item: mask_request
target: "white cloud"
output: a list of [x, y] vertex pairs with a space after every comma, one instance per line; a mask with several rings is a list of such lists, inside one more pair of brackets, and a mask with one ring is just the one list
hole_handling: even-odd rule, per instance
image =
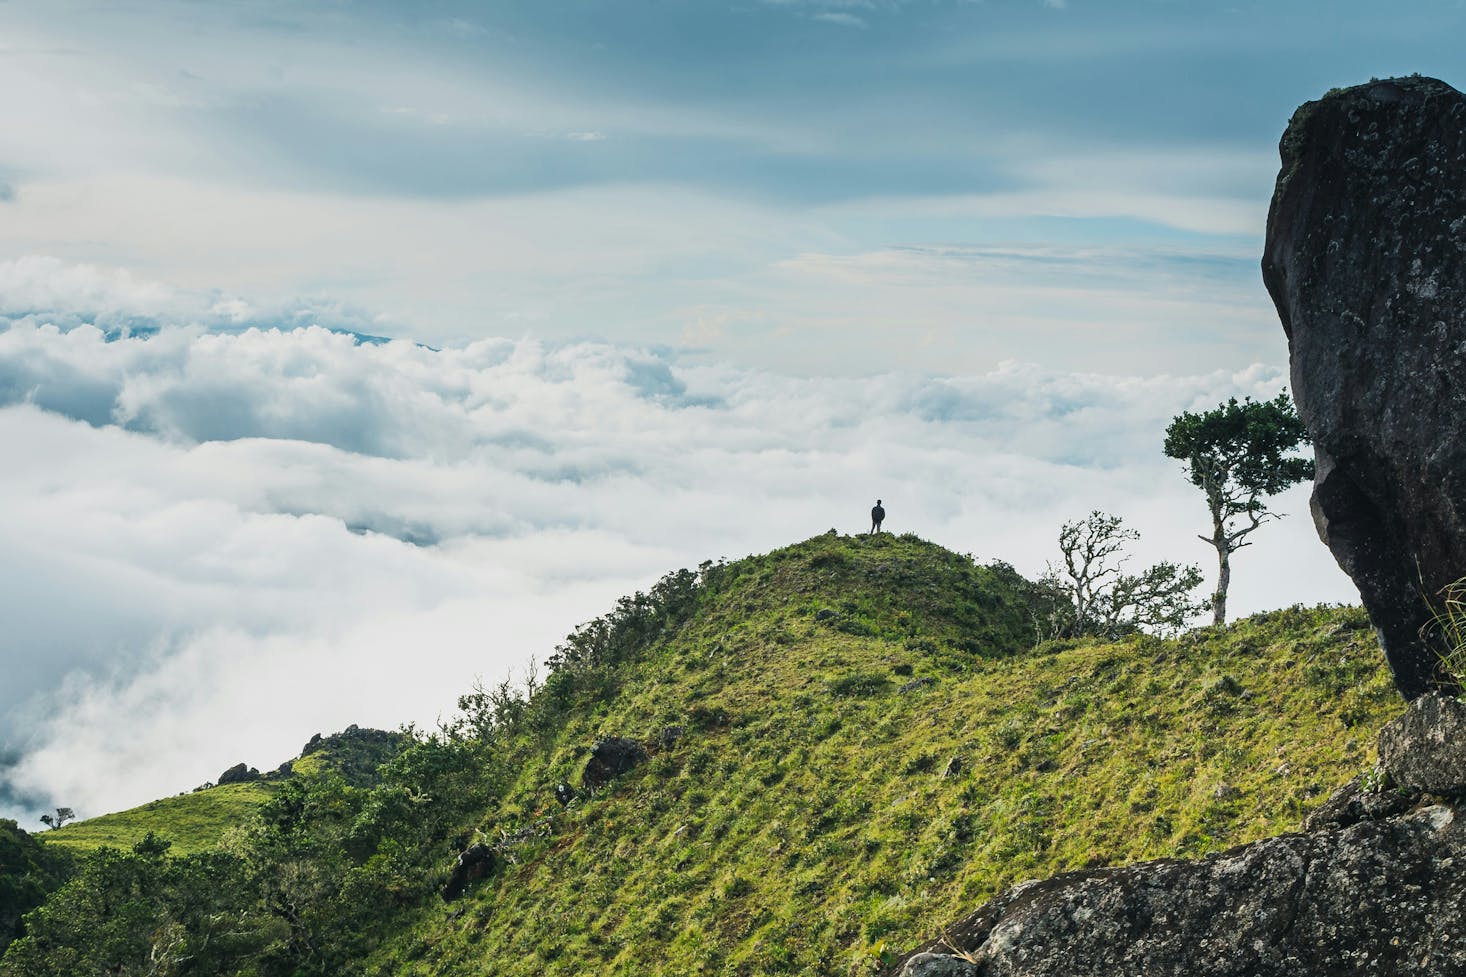
[[[1285, 381], [1278, 368], [1142, 377], [1063, 372], [1017, 363], [960, 379], [889, 373], [860, 378], [797, 378], [609, 344], [486, 340], [436, 351], [409, 343], [363, 344], [319, 328], [221, 333], [167, 324], [153, 337], [111, 340], [91, 325], [58, 328], [38, 313], [11, 321], [0, 339], [0, 433], [10, 460], [0, 473], [0, 547], [7, 555], [0, 584], [0, 662], [6, 670], [0, 752], [26, 751], [7, 776], [10, 791], [95, 813], [192, 786], [240, 759], [263, 767], [287, 758], [311, 733], [345, 725], [433, 721], [478, 674], [494, 678], [665, 570], [775, 547], [830, 529], [861, 531], [871, 501], [885, 499], [889, 526], [1036, 573], [1050, 557], [1057, 524], [1098, 507], [1121, 515], [1146, 534], [1137, 558], [1205, 561], [1208, 551], [1194, 539], [1204, 505], [1158, 446], [1168, 418], [1234, 394], [1273, 395]], [[1280, 501], [1291, 515], [1238, 561], [1233, 605], [1241, 612], [1298, 600], [1347, 599], [1353, 591], [1312, 535], [1301, 489]], [[131, 280], [91, 292], [101, 301], [154, 303], [157, 293]], [[115, 279], [77, 274], [81, 290]]]
[[160, 283], [140, 280], [124, 269], [106, 269], [87, 264], [65, 264], [55, 258], [46, 256], [27, 256], [0, 263], [0, 314], [13, 315], [38, 310], [69, 312], [126, 309], [130, 314], [155, 315], [171, 307], [175, 299], [174, 290]]
[[859, 29], [867, 29], [869, 25], [864, 18], [845, 12], [821, 12], [812, 15], [812, 19], [845, 27]]

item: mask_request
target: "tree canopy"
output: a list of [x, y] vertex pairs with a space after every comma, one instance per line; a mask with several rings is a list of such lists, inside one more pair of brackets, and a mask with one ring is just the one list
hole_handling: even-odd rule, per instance
[[1165, 434], [1164, 453], [1186, 463], [1189, 480], [1204, 491], [1213, 521], [1212, 535], [1200, 537], [1217, 550], [1219, 563], [1218, 585], [1213, 597], [1214, 624], [1225, 623], [1227, 589], [1230, 582], [1230, 554], [1251, 543], [1242, 541], [1266, 520], [1279, 517], [1268, 510], [1264, 500], [1314, 476], [1314, 461], [1292, 454], [1309, 440], [1306, 427], [1297, 414], [1286, 391], [1268, 402], [1232, 398], [1212, 410], [1196, 413], [1186, 411], [1175, 417]]

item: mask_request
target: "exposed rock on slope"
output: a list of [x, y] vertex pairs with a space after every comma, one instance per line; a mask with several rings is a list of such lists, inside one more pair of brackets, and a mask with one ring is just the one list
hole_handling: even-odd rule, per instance
[[581, 777], [583, 787], [591, 791], [604, 786], [614, 779], [644, 763], [649, 757], [641, 743], [626, 737], [612, 736], [597, 741], [591, 748], [590, 755]]
[[1293, 393], [1314, 442], [1318, 464], [1313, 503], [1320, 535], [1357, 586], [1380, 634], [1397, 686], [1408, 700], [1423, 694], [1440, 681], [1437, 655], [1418, 634], [1431, 615], [1424, 598], [1466, 574], [1466, 439], [1459, 428], [1466, 409], [1466, 168], [1466, 96], [1438, 80], [1416, 77], [1378, 81], [1332, 93], [1297, 110], [1281, 142], [1282, 165], [1269, 217], [1263, 275], [1289, 338]]
[[[1308, 832], [1263, 840], [1199, 861], [1166, 860], [1117, 869], [1070, 873], [1008, 890], [890, 972], [908, 977], [960, 974], [1006, 977], [1113, 975], [1213, 977], [1289, 977], [1466, 973], [1466, 934], [1458, 925], [1466, 906], [1466, 816], [1457, 799], [1466, 789], [1466, 741], [1436, 734], [1454, 729], [1466, 716], [1461, 705], [1430, 694], [1380, 734], [1386, 761], [1364, 790], [1357, 781], [1340, 790]], [[1398, 779], [1425, 770], [1430, 784]], [[1359, 807], [1361, 794], [1376, 804]]]

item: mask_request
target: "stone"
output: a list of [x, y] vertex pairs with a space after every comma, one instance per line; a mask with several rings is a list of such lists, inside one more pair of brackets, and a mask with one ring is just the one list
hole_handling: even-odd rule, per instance
[[576, 798], [577, 794], [573, 787], [568, 783], [563, 781], [556, 784], [554, 791], [555, 799], [563, 806], [567, 806]]
[[686, 735], [686, 728], [681, 725], [669, 725], [662, 728], [653, 739], [653, 744], [658, 750], [665, 751], [673, 749]]
[[938, 953], [920, 953], [907, 960], [899, 977], [977, 977], [981, 973], [974, 964], [956, 956]]
[[1361, 593], [1400, 692], [1408, 700], [1454, 681], [1441, 671], [1434, 639], [1422, 637], [1441, 589], [1466, 574], [1466, 441], [1460, 428], [1466, 402], [1466, 96], [1440, 81], [1417, 76], [1383, 80], [1332, 92], [1296, 111], [1280, 143], [1282, 163], [1268, 219], [1262, 274], [1288, 337], [1293, 396], [1312, 439], [1317, 463], [1312, 505], [1317, 531]]
[[499, 854], [489, 846], [481, 843], [472, 845], [459, 854], [449, 878], [440, 894], [445, 902], [451, 902], [461, 897], [469, 885], [486, 877], [493, 872], [499, 861]]
[[1164, 860], [1122, 868], [1074, 872], [1010, 890], [946, 931], [945, 941], [970, 954], [983, 977], [1112, 977], [1118, 973], [1140, 977], [1360, 977], [1367, 974], [1466, 974], [1466, 937], [1457, 925], [1466, 903], [1466, 824], [1449, 805], [1436, 805], [1388, 820], [1363, 822], [1346, 829], [1278, 836], [1199, 861]]
[[1380, 769], [1395, 786], [1418, 792], [1452, 795], [1466, 792], [1466, 706], [1455, 699], [1432, 693], [1416, 699], [1404, 714], [1389, 723], [1382, 729], [1379, 739]]
[[904, 694], [930, 686], [935, 684], [935, 679], [928, 677], [920, 677], [907, 682], [898, 687], [898, 693]]
[[1388, 785], [1382, 773], [1376, 775], [1376, 783], [1367, 789], [1362, 778], [1355, 778], [1336, 790], [1324, 803], [1305, 818], [1304, 827], [1306, 831], [1314, 831], [1330, 827], [1345, 828], [1364, 821], [1378, 820], [1402, 814], [1409, 810], [1419, 798], [1417, 793]]
[[248, 782], [260, 779], [261, 775], [258, 769], [253, 768], [242, 762], [229, 768], [220, 774], [216, 781], [217, 785], [222, 786], [227, 784]]
[[584, 789], [595, 790], [650, 759], [646, 750], [638, 741], [629, 738], [612, 736], [598, 740], [591, 748], [590, 756], [580, 778]]

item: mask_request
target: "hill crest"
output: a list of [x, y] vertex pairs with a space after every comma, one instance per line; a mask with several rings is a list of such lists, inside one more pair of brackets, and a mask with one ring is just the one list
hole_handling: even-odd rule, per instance
[[[1398, 708], [1366, 621], [1357, 609], [1291, 609], [1167, 641], [1140, 635], [1119, 642], [1069, 641], [1033, 646], [1027, 582], [1003, 564], [985, 566], [916, 538], [823, 536], [759, 556], [677, 572], [573, 633], [555, 654], [553, 671], [529, 699], [506, 688], [465, 695], [461, 719], [398, 753], [367, 787], [331, 778], [289, 784], [228, 840], [215, 872], [215, 887], [244, 899], [250, 938], [204, 973], [559, 974], [594, 967], [608, 973], [850, 974], [867, 972], [1005, 885], [1069, 868], [1211, 852], [1292, 826], [1329, 786], [1366, 767], [1373, 731]], [[107, 880], [85, 864], [36, 921], [51, 946], [96, 940], [84, 924], [62, 922]], [[645, 763], [588, 792], [580, 779], [593, 743], [612, 735], [651, 743]], [[498, 855], [451, 905], [438, 898], [457, 856], [477, 844]], [[50, 973], [21, 943], [0, 964], [4, 977]], [[291, 922], [269, 908], [285, 879], [311, 912]], [[174, 919], [173, 883], [161, 882], [150, 912]], [[555, 796], [561, 783], [581, 793], [566, 807]]]

